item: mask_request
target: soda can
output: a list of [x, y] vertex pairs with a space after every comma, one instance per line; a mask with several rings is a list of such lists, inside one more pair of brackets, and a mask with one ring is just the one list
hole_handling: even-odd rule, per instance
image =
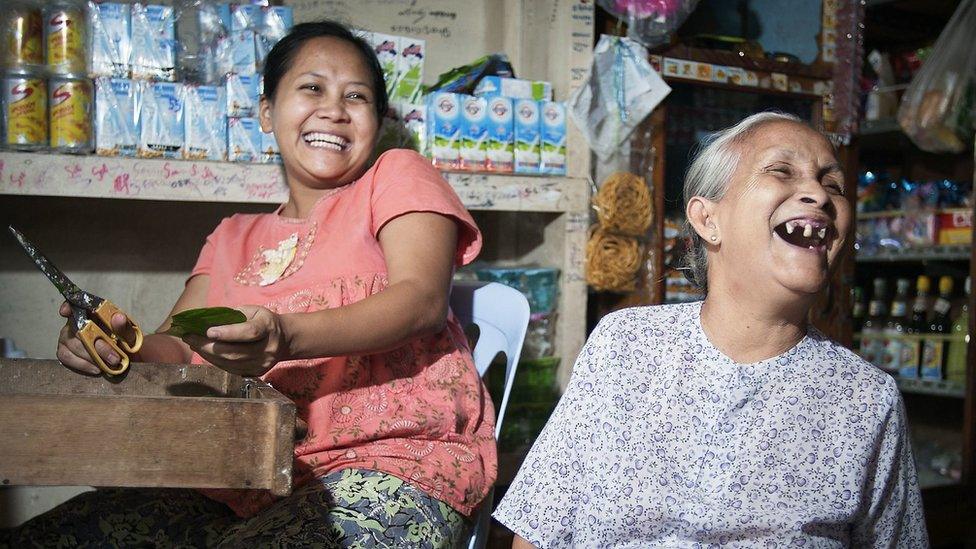
[[52, 76], [49, 81], [49, 110], [50, 144], [51, 149], [58, 152], [85, 153], [93, 151], [92, 113], [93, 105], [93, 87], [90, 79], [66, 76]]
[[42, 17], [40, 7], [24, 2], [12, 2], [4, 8], [0, 16], [0, 35], [4, 46], [0, 52], [0, 65], [9, 69], [31, 65], [41, 65], [44, 61], [42, 42]]
[[36, 150], [45, 148], [48, 143], [47, 94], [46, 81], [39, 71], [12, 71], [3, 74], [2, 106], [3, 110], [3, 146], [21, 150]]
[[44, 9], [44, 39], [46, 51], [46, 62], [49, 71], [58, 74], [87, 74], [88, 28], [85, 9], [83, 5], [72, 2], [53, 2]]

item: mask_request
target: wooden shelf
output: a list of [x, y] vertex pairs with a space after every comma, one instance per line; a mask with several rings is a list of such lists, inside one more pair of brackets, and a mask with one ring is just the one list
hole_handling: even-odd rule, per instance
[[950, 261], [968, 261], [973, 253], [970, 245], [942, 245], [922, 248], [906, 248], [898, 249], [894, 248], [884, 249], [874, 253], [857, 252], [856, 261], [861, 263], [872, 262]]
[[[206, 202], [281, 203], [288, 197], [281, 166], [261, 164], [110, 157], [19, 152], [0, 152], [0, 194]], [[446, 172], [445, 176], [467, 207], [473, 210], [554, 212], [587, 211], [589, 193], [587, 180], [578, 178], [459, 172]]]

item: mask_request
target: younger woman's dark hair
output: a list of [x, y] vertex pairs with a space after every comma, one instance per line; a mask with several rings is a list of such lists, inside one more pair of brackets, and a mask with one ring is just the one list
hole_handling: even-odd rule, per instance
[[388, 108], [388, 98], [382, 69], [372, 46], [362, 38], [356, 35], [345, 26], [334, 21], [324, 20], [323, 21], [303, 23], [294, 26], [290, 32], [275, 45], [266, 57], [263, 74], [264, 78], [264, 96], [273, 102], [277, 87], [282, 77], [290, 68], [294, 57], [307, 40], [322, 37], [333, 37], [348, 42], [359, 51], [371, 75], [374, 98], [374, 106], [381, 121]]

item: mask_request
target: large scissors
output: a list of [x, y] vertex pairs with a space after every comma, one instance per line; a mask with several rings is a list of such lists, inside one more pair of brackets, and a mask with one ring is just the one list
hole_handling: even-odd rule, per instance
[[[109, 375], [118, 375], [124, 373], [129, 366], [130, 360], [128, 353], [135, 353], [141, 349], [144, 337], [142, 330], [124, 312], [111, 302], [80, 289], [42, 253], [14, 227], [8, 226], [10, 230], [41, 272], [45, 275], [60, 292], [70, 306], [77, 335], [92, 358], [103, 372]], [[114, 332], [111, 320], [115, 313], [119, 313], [126, 317], [127, 325], [135, 340], [131, 345], [122, 337]], [[100, 339], [121, 357], [118, 367], [114, 369], [107, 364], [96, 351], [95, 344]]]

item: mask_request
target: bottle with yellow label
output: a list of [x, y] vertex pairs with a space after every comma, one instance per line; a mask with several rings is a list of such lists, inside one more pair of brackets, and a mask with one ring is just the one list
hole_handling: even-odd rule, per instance
[[922, 378], [939, 380], [944, 379], [945, 372], [946, 346], [946, 340], [944, 336], [949, 332], [951, 301], [953, 289], [953, 279], [949, 276], [942, 276], [939, 281], [939, 296], [933, 307], [934, 311], [933, 316], [929, 323], [928, 336], [923, 343], [922, 361], [920, 374]]

